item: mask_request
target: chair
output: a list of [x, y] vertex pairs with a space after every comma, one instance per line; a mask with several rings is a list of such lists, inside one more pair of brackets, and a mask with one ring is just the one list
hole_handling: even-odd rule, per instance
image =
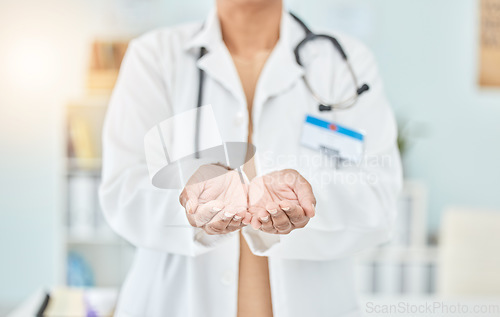
[[472, 296], [476, 295], [483, 296], [490, 296], [500, 295], [500, 211], [493, 211], [458, 208], [449, 208], [444, 214], [440, 239], [439, 266], [437, 288], [439, 294], [445, 296]]

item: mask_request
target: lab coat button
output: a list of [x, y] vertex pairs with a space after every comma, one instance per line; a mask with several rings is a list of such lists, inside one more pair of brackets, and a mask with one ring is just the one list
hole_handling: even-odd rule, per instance
[[235, 119], [235, 124], [239, 126], [243, 125], [245, 121], [245, 116], [243, 112], [238, 112]]
[[234, 280], [235, 280], [234, 276], [234, 272], [232, 271], [226, 271], [222, 276], [221, 281], [223, 285], [225, 285], [229, 286], [229, 285], [233, 284]]

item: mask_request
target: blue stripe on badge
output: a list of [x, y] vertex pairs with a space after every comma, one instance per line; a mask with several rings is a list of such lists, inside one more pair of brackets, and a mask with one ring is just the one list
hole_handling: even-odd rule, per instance
[[307, 116], [306, 118], [306, 122], [319, 127], [337, 132], [345, 135], [359, 140], [362, 141], [364, 140], [364, 135], [352, 130], [334, 123], [331, 123], [311, 116]]

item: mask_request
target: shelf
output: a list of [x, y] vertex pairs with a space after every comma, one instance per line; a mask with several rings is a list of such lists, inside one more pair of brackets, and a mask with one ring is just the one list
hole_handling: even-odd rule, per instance
[[368, 262], [411, 263], [436, 263], [438, 258], [438, 248], [434, 246], [420, 247], [388, 246], [364, 252], [358, 256], [358, 260], [362, 262]]
[[107, 90], [103, 90], [101, 91], [94, 91], [93, 95], [88, 95], [77, 99], [71, 100], [68, 104], [67, 108], [81, 108], [81, 107], [85, 108], [89, 107], [90, 108], [107, 108], [111, 95], [111, 91]]
[[68, 176], [100, 176], [101, 172], [102, 160], [99, 158], [80, 159], [74, 158], [67, 158], [67, 167], [66, 171]]
[[87, 83], [87, 87], [89, 91], [96, 91], [103, 92], [107, 91], [111, 92], [114, 87], [118, 77], [119, 73], [118, 69], [107, 69], [103, 70], [93, 70], [88, 73]]

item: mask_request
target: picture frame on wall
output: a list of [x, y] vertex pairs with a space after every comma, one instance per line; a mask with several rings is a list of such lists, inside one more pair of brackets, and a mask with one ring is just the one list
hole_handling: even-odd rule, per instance
[[480, 49], [479, 56], [480, 60], [479, 65], [479, 85], [482, 87], [495, 87], [500, 88], [500, 0], [480, 0]]

